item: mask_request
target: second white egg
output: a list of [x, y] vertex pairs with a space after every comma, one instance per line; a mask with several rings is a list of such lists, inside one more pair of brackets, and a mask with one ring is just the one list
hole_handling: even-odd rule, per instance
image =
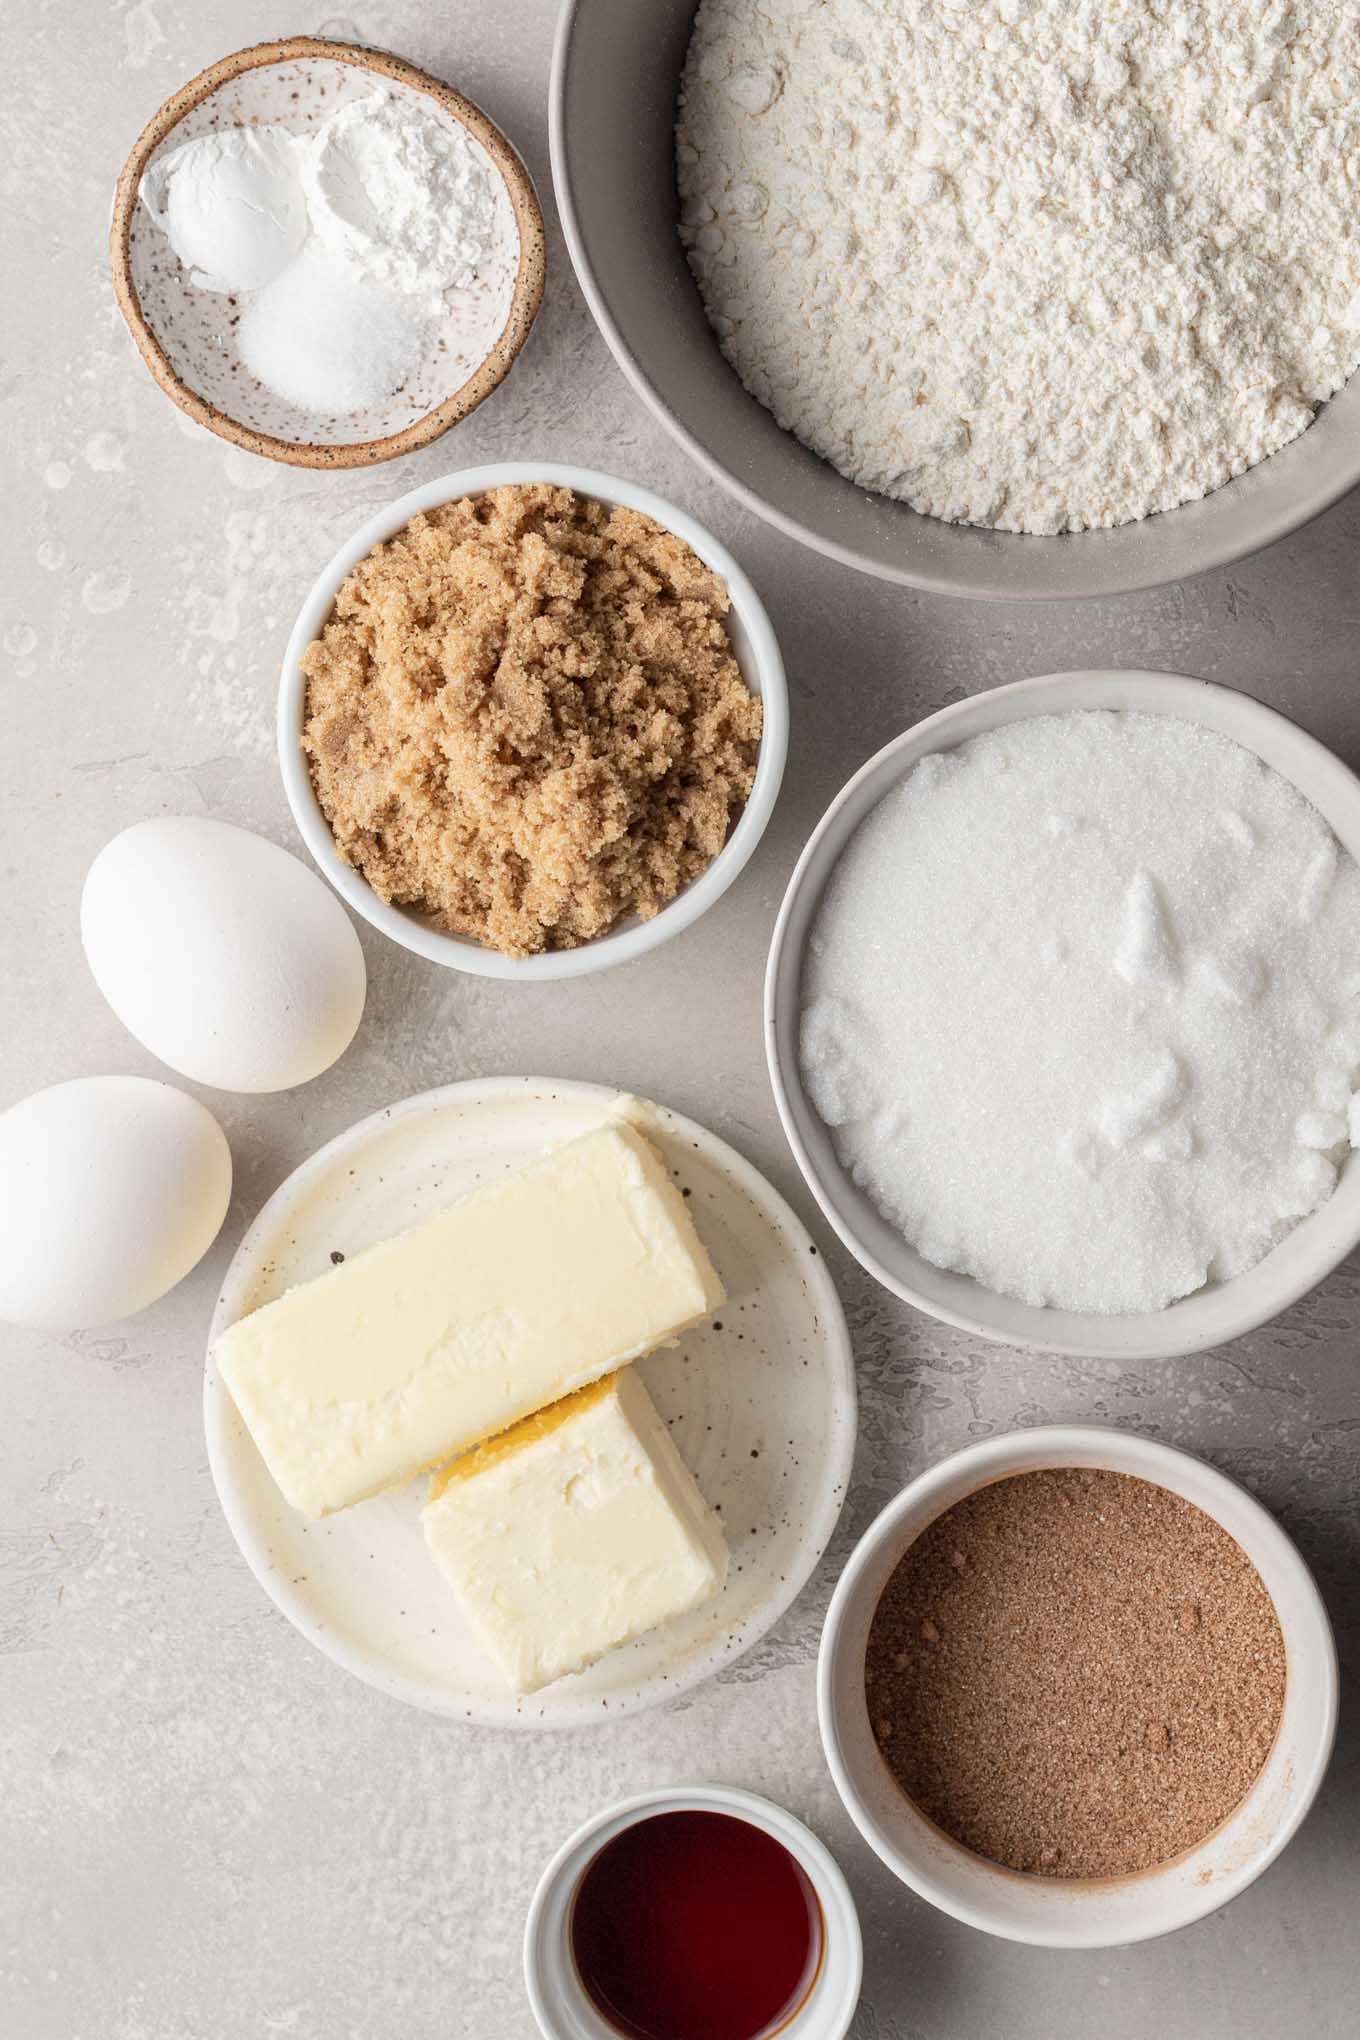
[[125, 1027], [144, 1047], [177, 1073], [208, 1086], [245, 1093], [273, 1092], [305, 1083], [327, 1069], [347, 1048], [359, 1025], [367, 989], [362, 947], [344, 910], [316, 875], [276, 844], [233, 825], [202, 817], [164, 817], [133, 825], [107, 844], [90, 867], [81, 901], [81, 938], [97, 985]]
[[106, 1075], [69, 1080], [40, 1091], [0, 1115], [0, 1318], [17, 1324], [64, 1332], [109, 1324], [141, 1311], [183, 1279], [209, 1249], [226, 1217], [233, 1169], [226, 1138], [205, 1105], [167, 1084], [141, 1077]]

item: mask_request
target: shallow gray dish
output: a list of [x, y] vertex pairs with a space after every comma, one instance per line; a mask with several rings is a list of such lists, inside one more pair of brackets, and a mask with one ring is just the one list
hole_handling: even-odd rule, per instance
[[1232, 562], [1293, 532], [1360, 482], [1360, 378], [1355, 378], [1301, 438], [1201, 502], [1112, 530], [1054, 537], [1023, 536], [950, 525], [859, 489], [785, 433], [742, 386], [709, 329], [677, 236], [673, 133], [678, 82], [695, 12], [695, 0], [566, 0], [560, 19], [549, 95], [553, 179], [569, 249], [585, 295], [606, 339], [635, 388], [689, 453], [754, 511], [805, 544], [858, 569], [925, 591], [1020, 600], [1108, 595], [1163, 585]]

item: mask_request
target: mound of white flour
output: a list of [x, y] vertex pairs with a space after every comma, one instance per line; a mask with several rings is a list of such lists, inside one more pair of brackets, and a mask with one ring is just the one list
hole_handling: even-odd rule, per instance
[[800, 1061], [805, 1086], [853, 1180], [926, 1259], [1029, 1303], [1108, 1313], [1147, 1311], [1247, 1269], [1330, 1194], [1352, 1137], [1360, 1145], [1360, 870], [1304, 796], [1240, 745], [1187, 722], [1151, 715], [1078, 712], [1025, 719], [923, 760], [872, 810], [845, 847], [818, 908], [803, 969]]
[[1360, 9], [1353, 0], [780, 0], [702, 0], [685, 68], [676, 134], [683, 239], [711, 321], [740, 378], [782, 425], [853, 480], [947, 520], [1043, 534], [1123, 523], [1203, 495], [1296, 437], [1360, 362]]

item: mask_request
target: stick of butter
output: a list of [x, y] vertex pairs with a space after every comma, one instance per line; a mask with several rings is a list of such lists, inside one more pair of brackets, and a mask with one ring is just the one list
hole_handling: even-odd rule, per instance
[[372, 1248], [235, 1323], [214, 1344], [215, 1363], [275, 1481], [292, 1506], [313, 1517], [336, 1511], [442, 1461], [686, 1330], [724, 1301], [724, 1290], [660, 1157], [635, 1126], [613, 1121], [549, 1153], [520, 1173], [467, 1197], [418, 1229]]
[[626, 1368], [529, 1417], [435, 1475], [422, 1519], [431, 1556], [454, 1589], [480, 1645], [518, 1692], [531, 1692], [706, 1600], [723, 1585], [729, 1560], [723, 1535], [634, 1368]]

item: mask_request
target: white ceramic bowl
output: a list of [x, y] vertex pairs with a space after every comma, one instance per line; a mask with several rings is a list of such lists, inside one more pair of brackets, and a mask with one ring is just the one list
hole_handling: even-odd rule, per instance
[[[770, 819], [782, 779], [788, 742], [788, 695], [783, 663], [769, 618], [750, 581], [726, 548], [691, 516], [645, 488], [598, 472], [563, 464], [515, 462], [480, 466], [436, 479], [404, 495], [367, 521], [321, 572], [304, 602], [285, 651], [278, 707], [278, 747], [284, 787], [298, 831], [321, 872], [359, 915], [398, 944], [434, 962], [476, 975], [527, 981], [575, 977], [634, 960], [687, 928], [723, 895], [752, 855]], [[423, 917], [380, 900], [356, 869], [340, 858], [315, 792], [300, 741], [306, 700], [301, 654], [319, 634], [341, 585], [353, 566], [422, 510], [497, 487], [539, 481], [565, 487], [612, 505], [623, 505], [647, 515], [683, 539], [725, 582], [731, 605], [727, 620], [732, 646], [747, 685], [763, 704], [764, 724], [753, 790], [726, 844], [706, 870], [651, 920], [631, 919], [583, 947], [516, 959], [433, 927]]]
[[1360, 781], [1333, 753], [1279, 713], [1232, 689], [1185, 677], [1138, 671], [1082, 671], [1028, 679], [952, 704], [887, 744], [845, 785], [813, 833], [792, 876], [774, 931], [765, 987], [766, 1050], [778, 1111], [799, 1165], [830, 1224], [863, 1267], [899, 1297], [949, 1324], [1015, 1345], [1082, 1356], [1132, 1360], [1186, 1354], [1214, 1347], [1269, 1320], [1321, 1281], [1360, 1243], [1360, 1156], [1349, 1156], [1332, 1197], [1288, 1234], [1257, 1266], [1223, 1284], [1212, 1284], [1158, 1312], [1099, 1315], [1029, 1305], [993, 1292], [967, 1276], [937, 1268], [912, 1249], [849, 1178], [801, 1081], [798, 1050], [800, 985], [805, 947], [818, 904], [840, 854], [860, 822], [922, 757], [1023, 718], [1085, 708], [1157, 713], [1197, 723], [1244, 745], [1294, 784], [1319, 810], [1347, 850], [1360, 860]]
[[630, 1825], [662, 1813], [693, 1810], [732, 1815], [754, 1825], [780, 1841], [802, 1868], [817, 1895], [823, 1922], [823, 1958], [810, 1991], [792, 2017], [778, 2028], [778, 2040], [844, 2040], [858, 2003], [862, 1973], [862, 1942], [856, 1909], [842, 1872], [823, 1844], [800, 1821], [775, 1804], [741, 1790], [717, 1785], [652, 1791], [621, 1802], [588, 1820], [559, 1850], [543, 1873], [529, 1910], [524, 1941], [525, 1979], [533, 2015], [545, 2040], [619, 2040], [618, 2030], [601, 2017], [582, 1987], [570, 1949], [570, 1915], [574, 1894], [588, 1865], [601, 1847]]
[[[855, 1549], [837, 1585], [824, 1626], [818, 1666], [818, 1708], [824, 1747], [837, 1789], [862, 1834], [893, 1872], [924, 1898], [967, 1924], [1004, 1938], [1050, 1947], [1083, 1948], [1121, 1945], [1154, 1937], [1191, 1923], [1235, 1898], [1272, 1862], [1299, 1828], [1322, 1782], [1333, 1746], [1338, 1706], [1338, 1664], [1329, 1619], [1310, 1573], [1287, 1535], [1248, 1493], [1200, 1459], [1136, 1435], [1084, 1426], [1042, 1428], [991, 1439], [951, 1456], [913, 1482], [878, 1516]], [[863, 1662], [873, 1613], [898, 1559], [936, 1517], [988, 1481], [1034, 1469], [1073, 1466], [1105, 1469], [1153, 1481], [1197, 1505], [1233, 1536], [1255, 1566], [1274, 1602], [1283, 1632], [1287, 1665], [1284, 1710], [1276, 1742], [1261, 1774], [1237, 1812], [1205, 1842], [1165, 1867], [1117, 1880], [1084, 1882], [1015, 1874], [992, 1865], [956, 1844], [919, 1813], [894, 1782], [874, 1742], [864, 1699]]]

